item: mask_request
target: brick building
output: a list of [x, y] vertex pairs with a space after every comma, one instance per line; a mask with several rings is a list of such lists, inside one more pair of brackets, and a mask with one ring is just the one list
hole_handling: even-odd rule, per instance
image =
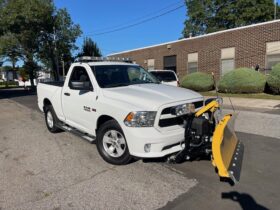
[[199, 36], [187, 38], [179, 40], [141, 48], [121, 52], [109, 55], [115, 57], [129, 57], [134, 61], [147, 69], [172, 69], [181, 77], [188, 73], [199, 71], [204, 72], [215, 72], [216, 75], [220, 76], [235, 68], [244, 67], [254, 68], [258, 64], [262, 71], [269, 71], [274, 64], [280, 61], [280, 20], [266, 22], [227, 30], [226, 30]]

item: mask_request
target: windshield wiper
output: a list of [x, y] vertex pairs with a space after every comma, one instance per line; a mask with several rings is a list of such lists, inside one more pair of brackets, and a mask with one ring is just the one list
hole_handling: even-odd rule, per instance
[[119, 84], [115, 84], [107, 85], [106, 88], [119, 87], [125, 86], [129, 86], [131, 84], [123, 83], [117, 83]]
[[132, 85], [145, 84], [160, 84], [160, 82], [143, 82], [139, 83], [135, 83]]

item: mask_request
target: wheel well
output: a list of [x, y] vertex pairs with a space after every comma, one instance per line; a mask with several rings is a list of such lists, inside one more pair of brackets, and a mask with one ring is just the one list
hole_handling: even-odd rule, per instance
[[45, 107], [49, 105], [52, 105], [49, 99], [45, 98], [43, 102], [43, 109], [45, 112]]
[[101, 126], [101, 125], [110, 120], [115, 120], [115, 119], [107, 115], [103, 115], [99, 117], [97, 123], [96, 130], [98, 130]]

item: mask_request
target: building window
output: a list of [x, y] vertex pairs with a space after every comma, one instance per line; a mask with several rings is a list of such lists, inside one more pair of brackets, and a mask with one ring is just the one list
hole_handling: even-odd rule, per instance
[[172, 55], [174, 56], [164, 56], [164, 70], [173, 70], [175, 73], [177, 69], [176, 62], [177, 64], [176, 59], [176, 55]]
[[280, 63], [280, 41], [276, 41], [274, 42], [270, 42], [266, 43], [266, 67], [267, 69], [271, 69], [275, 64]]
[[148, 58], [147, 63], [148, 70], [154, 70], [155, 68], [155, 59], [149, 59]]
[[227, 73], [234, 69], [235, 67], [235, 48], [233, 47], [231, 48], [227, 48], [221, 49], [221, 74], [222, 76]]
[[189, 75], [191, 73], [197, 72], [198, 70], [198, 53], [192, 53], [188, 54], [188, 67], [187, 67]]

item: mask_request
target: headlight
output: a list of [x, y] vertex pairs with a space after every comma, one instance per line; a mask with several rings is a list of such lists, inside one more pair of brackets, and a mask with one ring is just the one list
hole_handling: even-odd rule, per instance
[[141, 111], [137, 112], [130, 112], [126, 117], [124, 120], [125, 125], [129, 127], [153, 127], [156, 115], [156, 112], [152, 111]]
[[171, 108], [171, 114], [173, 115], [180, 116], [185, 115], [190, 113], [194, 113], [195, 112], [195, 108], [194, 104], [190, 103], [186, 104], [184, 104], [176, 106]]

